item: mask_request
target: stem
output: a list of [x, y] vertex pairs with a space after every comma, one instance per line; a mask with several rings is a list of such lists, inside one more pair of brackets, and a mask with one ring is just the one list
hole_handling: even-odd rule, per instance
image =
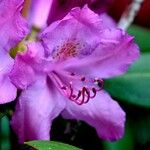
[[124, 30], [127, 30], [130, 25], [131, 25], [134, 20], [134, 19], [136, 16], [141, 7], [141, 6], [144, 1], [145, 0], [133, 0], [132, 2], [125, 11], [121, 17], [121, 18], [118, 24], [118, 27]]

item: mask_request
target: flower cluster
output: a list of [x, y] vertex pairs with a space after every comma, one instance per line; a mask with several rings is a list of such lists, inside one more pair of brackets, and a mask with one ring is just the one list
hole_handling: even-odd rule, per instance
[[[70, 11], [63, 17], [59, 16], [59, 20], [53, 22], [55, 19], [48, 19], [48, 26], [39, 32], [33, 42], [28, 41], [27, 38], [23, 41], [26, 48], [23, 52], [18, 52], [14, 59], [9, 55], [10, 49], [25, 38], [31, 29], [21, 15], [20, 11], [23, 5], [23, 1], [17, 0], [2, 0], [0, 3], [0, 25], [1, 23], [0, 35], [1, 39], [0, 44], [0, 84], [0, 102], [1, 104], [9, 102], [16, 98], [17, 89], [21, 90], [21, 94], [17, 100], [16, 108], [11, 121], [11, 125], [16, 134], [18, 135], [20, 143], [29, 140], [47, 140], [51, 137], [49, 134], [53, 119], [55, 119], [60, 113], [64, 118], [82, 120], [95, 128], [99, 137], [111, 141], [116, 140], [122, 137], [124, 132], [125, 114], [117, 102], [115, 102], [103, 88], [104, 80], [108, 78], [120, 75], [126, 72], [130, 64], [138, 58], [139, 54], [138, 46], [134, 43], [133, 38], [123, 31], [117, 28], [114, 22], [105, 14], [97, 14], [90, 9], [88, 6], [83, 4], [87, 3], [82, 1], [81, 5], [67, 4], [66, 6]], [[57, 4], [58, 0], [53, 0], [52, 5]], [[81, 7], [71, 8], [75, 6], [83, 6]], [[59, 12], [55, 12], [57, 17]], [[55, 18], [55, 13], [51, 15]]]

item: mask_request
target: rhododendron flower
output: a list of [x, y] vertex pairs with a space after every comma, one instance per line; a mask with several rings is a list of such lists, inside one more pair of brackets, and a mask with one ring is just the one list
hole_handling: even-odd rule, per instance
[[23, 1], [21, 0], [1, 0], [0, 3], [0, 61], [1, 59], [0, 68], [0, 104], [4, 103], [9, 102], [15, 99], [16, 95], [16, 88], [11, 82], [8, 76], [12, 68], [13, 64], [13, 60], [9, 55], [8, 53], [10, 50], [12, 48], [19, 42], [24, 38], [28, 31], [27, 25], [25, 21], [21, 16], [20, 11], [21, 10]]
[[93, 12], [86, 6], [81, 9], [79, 7], [72, 9], [68, 15], [62, 19], [53, 23], [39, 34], [39, 42], [28, 43], [26, 51], [17, 55], [15, 59], [15, 64], [10, 76], [12, 81], [18, 88], [22, 89], [21, 95], [17, 104], [16, 109], [11, 122], [12, 127], [18, 136], [21, 143], [27, 140], [49, 140], [49, 132], [54, 118], [55, 118], [61, 113], [64, 118], [82, 120], [94, 127], [101, 138], [112, 141], [121, 138], [124, 132], [125, 114], [119, 105], [102, 88], [104, 81], [102, 80], [125, 73], [129, 65], [139, 57], [139, 51], [137, 45], [133, 43], [133, 38], [120, 29], [106, 25], [104, 15], [102, 20], [101, 17]]

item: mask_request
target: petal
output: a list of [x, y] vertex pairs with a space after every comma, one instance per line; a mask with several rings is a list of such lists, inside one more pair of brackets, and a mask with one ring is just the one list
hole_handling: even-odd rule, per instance
[[133, 63], [139, 56], [139, 48], [134, 42], [132, 37], [128, 35], [123, 31], [112, 26], [112, 22], [108, 28], [107, 22], [103, 21], [104, 16], [99, 16], [93, 12], [85, 5], [82, 9], [78, 8], [73, 8], [70, 12], [66, 17], [59, 21], [55, 22], [47, 28], [40, 34], [40, 38], [42, 41], [45, 48], [48, 52], [50, 57], [52, 57], [56, 63], [58, 70], [65, 70], [69, 72], [73, 72], [80, 75], [86, 75], [103, 78], [107, 78], [122, 74], [127, 71], [129, 65]]
[[13, 101], [16, 97], [17, 93], [17, 89], [16, 88], [11, 82], [7, 74], [5, 77], [3, 74], [3, 77], [0, 73], [0, 86], [1, 84], [0, 89], [0, 104], [8, 103], [9, 102]]
[[52, 1], [53, 0], [32, 0], [31, 3], [29, 14], [29, 21], [30, 25], [37, 26], [35, 27], [42, 28], [46, 26], [46, 24], [47, 20], [51, 5]]
[[15, 113], [14, 114], [12, 118], [11, 125], [13, 129], [18, 136], [19, 138], [19, 142], [22, 143], [25, 141], [32, 140], [49, 140], [49, 135], [50, 129], [52, 122], [53, 119], [59, 115], [59, 114], [65, 106], [65, 101], [63, 101], [61, 96], [56, 90], [51, 81], [46, 80], [46, 77], [42, 76], [44, 77], [39, 78], [38, 81], [31, 85], [25, 90], [22, 93], [17, 104]]
[[28, 31], [28, 27], [26, 22], [22, 16], [21, 17], [20, 10], [22, 6], [23, 1], [17, 0], [1, 0], [0, 3], [0, 38], [0, 47], [8, 51], [24, 38], [27, 35]]
[[126, 72], [129, 67], [133, 62], [139, 58], [139, 48], [134, 42], [133, 37], [130, 36], [125, 33], [121, 30], [112, 28], [114, 29], [106, 29], [101, 32], [99, 45], [96, 47], [94, 52], [90, 55], [82, 59], [78, 58], [70, 59], [66, 61], [63, 62], [60, 67], [64, 67], [62, 68], [70, 72], [74, 72], [78, 74], [85, 75], [90, 75], [95, 77], [106, 78], [114, 77], [115, 76], [120, 75]]
[[47, 50], [51, 55], [56, 52], [60, 49], [63, 49], [63, 47], [68, 41], [74, 44], [75, 47], [77, 47], [76, 52], [83, 55], [87, 55], [93, 51], [99, 42], [99, 33], [102, 28], [104, 28], [102, 21], [99, 16], [100, 15], [96, 14], [93, 12], [85, 5], [83, 8], [83, 9], [78, 8], [78, 7], [71, 10], [66, 17], [59, 21], [57, 21], [53, 23], [42, 32], [39, 36], [39, 37], [43, 43], [43, 44]]
[[80, 105], [80, 106], [71, 102], [68, 101], [68, 103], [66, 109], [63, 111], [62, 116], [68, 119], [75, 119], [84, 121], [95, 128], [99, 137], [100, 137], [106, 140], [113, 141], [119, 139], [123, 136], [124, 130], [125, 118], [125, 114], [118, 104], [118, 103], [111, 99], [111, 98], [106, 92], [102, 91], [96, 97], [96, 98], [90, 101], [86, 104]]
[[27, 86], [28, 86], [34, 82], [38, 76], [39, 75], [44, 74], [44, 70], [47, 66], [48, 68], [48, 64], [46, 60], [44, 60], [44, 51], [42, 45], [40, 43], [36, 42], [37, 43], [28, 43], [27, 46], [27, 50], [25, 52], [19, 53], [17, 55], [15, 59], [15, 62], [12, 70], [10, 76], [11, 80], [18, 88], [23, 89], [27, 88]]
[[103, 25], [104, 24], [106, 28], [116, 28], [117, 26], [116, 22], [112, 19], [114, 18], [111, 18], [108, 14], [104, 13], [102, 13], [101, 15], [100, 13], [100, 17], [103, 21]]
[[15, 99], [16, 98], [16, 94], [17, 90], [15, 86], [11, 83], [9, 76], [10, 70], [12, 69], [13, 63], [13, 59], [4, 52], [2, 51], [0, 51], [0, 61], [1, 59], [0, 68], [0, 104], [3, 104], [11, 101]]

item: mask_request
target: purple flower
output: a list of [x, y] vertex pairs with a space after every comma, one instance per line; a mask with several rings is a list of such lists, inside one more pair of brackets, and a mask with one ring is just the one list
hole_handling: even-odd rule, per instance
[[11, 82], [8, 76], [12, 68], [14, 60], [9, 56], [8, 52], [10, 51], [10, 48], [12, 48], [19, 42], [24, 38], [28, 31], [26, 22], [25, 21], [21, 16], [20, 12], [22, 5], [23, 0], [1, 0], [0, 3], [0, 47], [0, 61], [1, 59], [0, 68], [0, 104], [4, 103], [9, 102], [15, 99], [16, 95], [16, 88]]
[[27, 44], [27, 50], [23, 53], [18, 54], [15, 60], [15, 64], [11, 74], [12, 82], [19, 88], [23, 90], [17, 104], [16, 109], [11, 122], [12, 127], [18, 136], [21, 143], [28, 140], [49, 140], [49, 132], [54, 118], [56, 118], [60, 113], [64, 118], [82, 120], [86, 122], [95, 128], [99, 137], [111, 141], [116, 140], [122, 137], [124, 132], [125, 114], [118, 104], [102, 88], [103, 84], [103, 80], [126, 72], [129, 65], [139, 57], [139, 51], [137, 46], [133, 41], [133, 37], [129, 36], [123, 31], [114, 27], [112, 28], [110, 22], [110, 28], [105, 22], [104, 15], [103, 19], [93, 12], [85, 5], [82, 9], [78, 8], [73, 8], [66, 17], [53, 23], [42, 32], [39, 36], [40, 42], [36, 42]]
[[11, 101], [15, 99], [16, 97], [16, 93], [17, 89], [16, 88], [11, 82], [8, 75], [9, 75], [10, 72], [13, 66], [13, 60], [6, 52], [1, 49], [0, 52], [0, 61], [1, 59], [0, 68], [0, 86], [1, 84], [0, 89], [0, 104], [6, 103]]

